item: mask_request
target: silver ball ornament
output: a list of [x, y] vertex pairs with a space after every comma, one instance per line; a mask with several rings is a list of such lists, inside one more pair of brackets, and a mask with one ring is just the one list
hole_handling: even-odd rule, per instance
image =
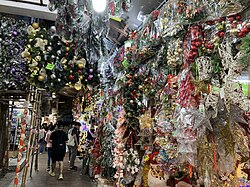
[[54, 75], [53, 73], [50, 77], [51, 79], [55, 79], [56, 77], [55, 73]]
[[61, 55], [62, 54], [61, 50], [58, 50], [57, 53], [57, 55]]

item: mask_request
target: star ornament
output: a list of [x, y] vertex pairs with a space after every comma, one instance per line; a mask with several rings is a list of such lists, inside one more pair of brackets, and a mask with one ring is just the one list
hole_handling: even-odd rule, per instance
[[238, 106], [234, 104], [231, 104], [230, 107], [230, 113], [229, 117], [231, 125], [234, 125], [235, 123], [239, 123], [243, 124], [248, 125], [248, 122], [244, 119], [243, 114], [244, 116], [244, 111]]
[[195, 96], [202, 92], [203, 93], [209, 94], [208, 85], [209, 83], [205, 81], [199, 80], [192, 80], [192, 82], [194, 85], [195, 86], [194, 95]]
[[36, 42], [35, 47], [40, 47], [40, 48], [43, 52], [45, 50], [45, 46], [49, 43], [48, 42], [46, 39], [36, 38]]
[[150, 114], [148, 113], [146, 113], [139, 118], [141, 131], [143, 129], [150, 128], [148, 129], [152, 128], [152, 126], [154, 119], [150, 117]]
[[204, 126], [211, 131], [213, 131], [213, 129], [209, 119], [207, 118], [209, 117], [204, 116], [200, 111], [194, 110], [192, 113], [192, 115], [194, 119], [194, 126], [193, 128], [194, 130], [200, 128], [202, 126]]

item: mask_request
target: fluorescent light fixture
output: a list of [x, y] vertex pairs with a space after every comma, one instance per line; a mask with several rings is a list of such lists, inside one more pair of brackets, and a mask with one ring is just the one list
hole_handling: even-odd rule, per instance
[[[57, 11], [52, 12], [45, 6], [36, 5], [22, 2], [10, 1], [4, 0], [0, 0], [0, 12], [3, 13], [12, 14], [16, 15], [33, 17], [43, 19], [55, 21], [56, 17]], [[39, 0], [35, 0], [37, 1]]]
[[101, 12], [105, 11], [105, 10], [107, 6], [107, 0], [92, 0], [92, 4], [93, 8], [96, 12], [101, 13]]
[[233, 82], [244, 83], [250, 83], [250, 80], [233, 80]]

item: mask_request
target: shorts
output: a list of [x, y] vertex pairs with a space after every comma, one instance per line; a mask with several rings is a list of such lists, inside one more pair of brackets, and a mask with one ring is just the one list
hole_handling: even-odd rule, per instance
[[57, 161], [63, 161], [64, 157], [65, 157], [66, 147], [62, 147], [64, 148], [52, 148], [51, 159], [52, 157], [52, 163], [55, 163]]

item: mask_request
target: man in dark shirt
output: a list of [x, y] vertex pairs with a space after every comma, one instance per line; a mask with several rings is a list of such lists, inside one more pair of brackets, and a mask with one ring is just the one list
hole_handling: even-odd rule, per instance
[[48, 173], [52, 176], [55, 176], [55, 172], [56, 162], [57, 160], [59, 162], [59, 166], [60, 174], [58, 179], [61, 180], [63, 179], [63, 173], [62, 175], [63, 169], [63, 160], [65, 156], [66, 148], [66, 142], [68, 141], [68, 137], [66, 133], [66, 132], [63, 131], [63, 123], [60, 121], [58, 121], [57, 124], [57, 130], [53, 132], [52, 133], [50, 137], [50, 141], [52, 144], [51, 159], [52, 157], [52, 169], [50, 173]]
[[78, 167], [74, 166], [74, 164], [77, 154], [77, 150], [79, 143], [79, 136], [80, 132], [79, 130], [81, 126], [81, 123], [77, 122], [74, 122], [73, 124], [74, 126], [72, 130], [71, 136], [72, 135], [74, 139], [74, 142], [75, 140], [74, 146], [70, 146], [70, 149], [69, 149], [71, 153], [70, 162], [70, 168], [68, 169], [73, 170], [77, 170], [77, 168]]

